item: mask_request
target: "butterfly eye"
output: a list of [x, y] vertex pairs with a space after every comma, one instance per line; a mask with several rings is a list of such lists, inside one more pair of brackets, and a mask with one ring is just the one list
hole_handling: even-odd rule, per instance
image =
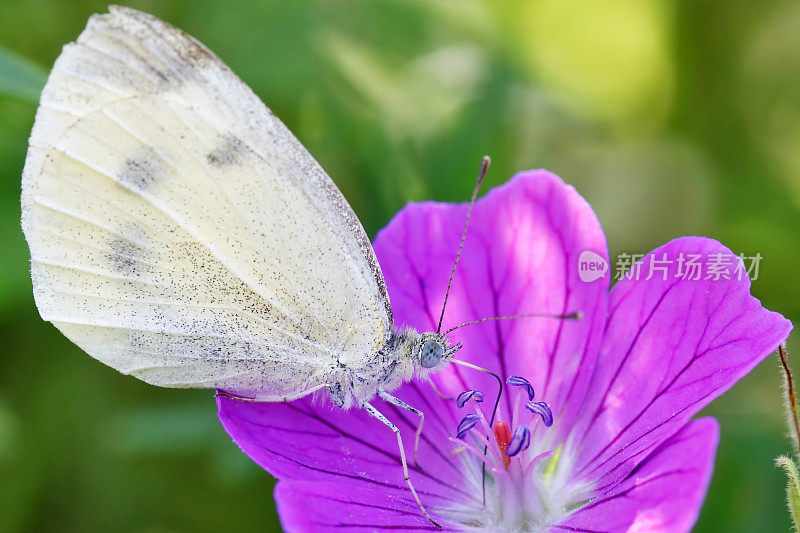
[[443, 347], [441, 343], [435, 340], [428, 340], [423, 346], [420, 353], [420, 363], [423, 368], [431, 368], [437, 365], [440, 361], [443, 355]]

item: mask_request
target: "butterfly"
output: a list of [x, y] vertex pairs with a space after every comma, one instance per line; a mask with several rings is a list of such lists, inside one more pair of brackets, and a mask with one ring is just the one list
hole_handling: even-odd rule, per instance
[[[225, 64], [197, 40], [153, 16], [128, 8], [112, 6], [107, 14], [92, 16], [78, 40], [63, 47], [41, 95], [22, 178], [22, 227], [30, 249], [33, 292], [40, 315], [91, 356], [117, 370], [159, 387], [216, 388], [220, 394], [244, 401], [285, 402], [321, 391], [339, 408], [361, 407], [396, 433], [404, 477], [422, 513], [435, 525], [410, 482], [400, 430], [369, 402], [376, 397], [420, 415], [417, 443], [424, 414], [389, 393], [405, 381], [426, 378], [450, 361], [473, 366], [452, 357], [461, 345], [451, 346], [444, 332], [420, 332], [395, 327], [386, 285], [368, 237], [351, 207], [326, 173], [285, 126]], [[489, 165], [485, 158], [471, 203]]]

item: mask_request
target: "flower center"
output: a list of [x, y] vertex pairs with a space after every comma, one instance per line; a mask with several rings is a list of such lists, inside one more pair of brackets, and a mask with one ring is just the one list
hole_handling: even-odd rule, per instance
[[463, 457], [465, 478], [478, 503], [466, 504], [442, 511], [451, 520], [469, 528], [497, 531], [544, 531], [574, 508], [574, 503], [583, 499], [588, 487], [567, 483], [568, 459], [561, 454], [563, 447], [546, 437], [546, 432], [554, 423], [553, 413], [547, 403], [534, 400], [534, 389], [526, 379], [512, 375], [507, 380], [514, 398], [509, 420], [498, 420], [491, 426], [478, 405], [484, 401], [483, 392], [475, 390], [465, 391], [455, 400], [459, 408], [474, 409], [459, 422], [452, 453]]

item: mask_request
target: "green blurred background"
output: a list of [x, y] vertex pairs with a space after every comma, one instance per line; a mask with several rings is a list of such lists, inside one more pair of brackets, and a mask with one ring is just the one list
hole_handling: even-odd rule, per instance
[[[753, 292], [769, 307], [798, 322], [800, 310], [800, 4], [795, 0], [716, 0], [668, 1], [328, 0], [310, 1], [207, 0], [201, 1], [138, 1], [130, 4], [167, 20], [202, 40], [236, 71], [307, 146], [340, 186], [372, 237], [407, 200], [462, 201], [467, 197], [481, 156], [487, 152], [494, 160], [487, 186], [497, 185], [519, 170], [546, 167], [576, 186], [595, 208], [607, 232], [612, 254], [644, 252], [677, 235], [714, 235], [737, 252], [764, 257]], [[36, 315], [28, 274], [28, 252], [19, 227], [19, 181], [40, 88], [62, 45], [76, 38], [91, 13], [105, 11], [103, 1], [1, 1], [0, 6], [0, 454], [0, 531], [108, 531], [135, 532], [280, 530], [271, 495], [273, 481], [232, 444], [216, 420], [211, 392], [159, 390], [118, 374], [87, 357]], [[721, 420], [722, 436], [714, 478], [696, 531], [788, 531], [788, 519], [783, 502], [784, 476], [772, 466], [775, 455], [791, 450], [785, 432], [777, 359], [771, 358], [706, 411]]]

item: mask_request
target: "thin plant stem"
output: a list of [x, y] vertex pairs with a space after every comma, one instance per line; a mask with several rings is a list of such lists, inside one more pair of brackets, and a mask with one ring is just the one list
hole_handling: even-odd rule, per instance
[[800, 458], [800, 422], [798, 421], [796, 397], [794, 384], [792, 374], [788, 364], [788, 352], [784, 343], [778, 347], [778, 351], [784, 376], [786, 391], [786, 400], [789, 409], [790, 425], [794, 432], [793, 439], [797, 448], [798, 454]]

